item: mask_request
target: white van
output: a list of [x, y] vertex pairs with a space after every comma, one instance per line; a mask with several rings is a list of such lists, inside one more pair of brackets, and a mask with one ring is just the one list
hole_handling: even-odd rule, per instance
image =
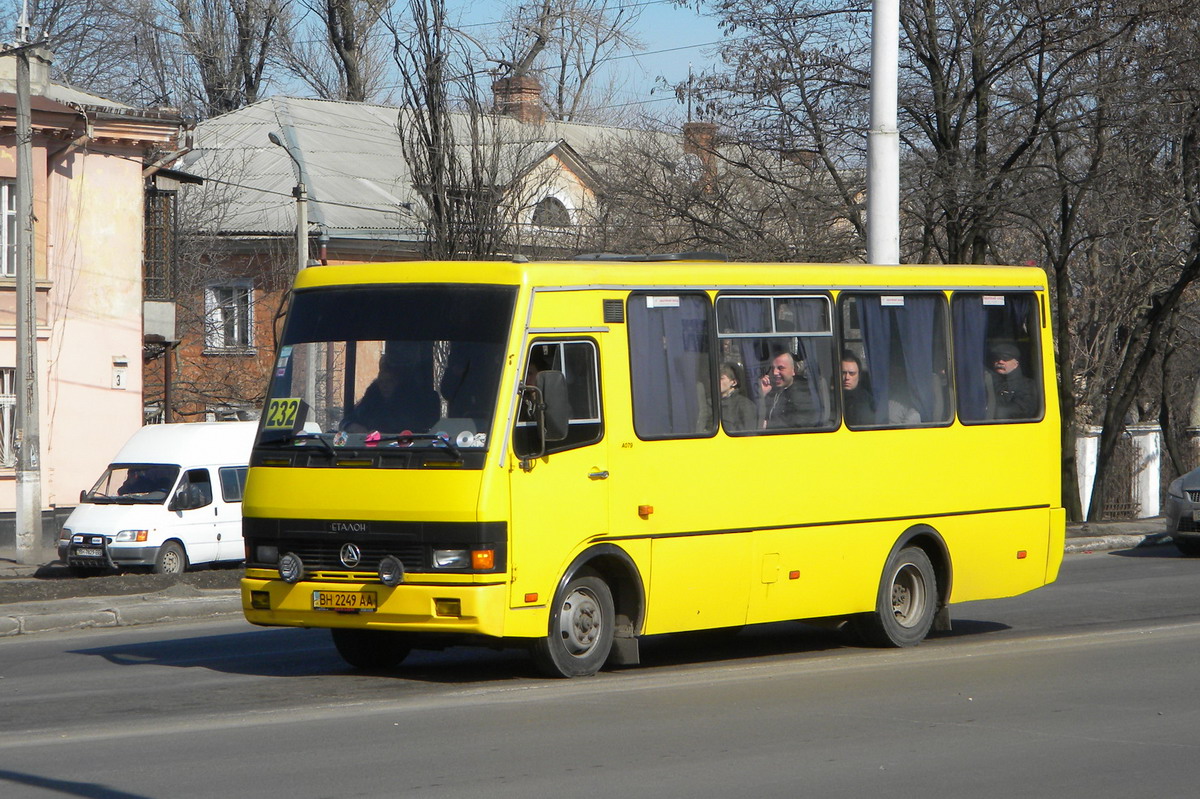
[[211, 422], [143, 426], [132, 436], [91, 489], [80, 493], [80, 503], [70, 514], [58, 540], [58, 555], [74, 570], [82, 572], [130, 566], [151, 566], [156, 573], [180, 574], [190, 565], [222, 561], [235, 562], [244, 560], [241, 502], [257, 422]]

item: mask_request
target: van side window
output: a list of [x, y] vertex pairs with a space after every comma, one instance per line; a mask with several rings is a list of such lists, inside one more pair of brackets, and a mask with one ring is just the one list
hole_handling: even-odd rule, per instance
[[204, 507], [212, 503], [213, 499], [213, 490], [208, 469], [200, 468], [188, 470], [181, 481], [176, 492], [177, 503], [180, 509], [194, 509]]
[[955, 349], [954, 362], [959, 417], [964, 424], [1039, 420], [1043, 415], [1042, 366], [1040, 357], [1038, 301], [1032, 292], [991, 293], [955, 292], [952, 302]]
[[222, 497], [225, 502], [229, 503], [242, 501], [248, 469], [247, 465], [236, 467], [219, 467], [219, 475]]
[[639, 438], [652, 439], [709, 436], [714, 435], [719, 417], [716, 407], [715, 379], [711, 349], [710, 305], [707, 295], [694, 293], [653, 294], [635, 293], [628, 299], [628, 322], [634, 427]]

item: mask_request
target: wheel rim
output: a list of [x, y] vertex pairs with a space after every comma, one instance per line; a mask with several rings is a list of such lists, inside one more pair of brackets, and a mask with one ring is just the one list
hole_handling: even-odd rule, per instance
[[169, 549], [163, 553], [163, 572], [167, 574], [174, 574], [181, 571], [181, 557], [177, 550]]
[[602, 612], [600, 603], [590, 590], [576, 588], [564, 600], [560, 609], [558, 628], [566, 651], [573, 656], [580, 657], [587, 655], [595, 646], [603, 630]]
[[904, 564], [897, 572], [892, 582], [891, 594], [893, 615], [897, 623], [906, 628], [915, 627], [922, 619], [927, 600], [925, 581], [918, 567], [913, 564]]

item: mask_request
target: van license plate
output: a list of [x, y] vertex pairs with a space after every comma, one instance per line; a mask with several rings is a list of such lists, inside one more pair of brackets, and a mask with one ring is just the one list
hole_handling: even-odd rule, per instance
[[1192, 513], [1192, 517], [1193, 521], [1200, 521], [1200, 510], [1194, 510]]
[[328, 610], [346, 612], [374, 612], [377, 607], [377, 594], [373, 592], [324, 591], [313, 591], [313, 610]]
[[100, 558], [104, 556], [103, 550], [98, 548], [78, 548], [73, 551], [73, 554], [79, 557], [85, 557]]

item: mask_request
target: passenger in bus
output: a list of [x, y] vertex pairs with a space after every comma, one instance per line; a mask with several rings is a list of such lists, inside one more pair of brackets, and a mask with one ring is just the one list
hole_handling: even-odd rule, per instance
[[757, 411], [755, 403], [741, 390], [740, 369], [735, 363], [725, 362], [719, 368], [719, 384], [722, 424], [726, 430], [736, 432], [754, 430], [757, 426]]
[[760, 386], [764, 399], [764, 405], [760, 428], [767, 429], [812, 427], [818, 422], [818, 414], [804, 369], [804, 362], [789, 351], [782, 351], [773, 356], [770, 369], [761, 379]]
[[395, 343], [390, 343], [380, 359], [378, 374], [343, 422], [341, 428], [350, 433], [417, 431], [425, 432], [439, 419], [441, 406], [439, 395], [432, 389], [432, 374], [422, 375], [420, 345]]
[[842, 382], [843, 414], [848, 425], [866, 425], [873, 424], [875, 420], [874, 402], [870, 392], [867, 377], [863, 371], [861, 361], [857, 355], [848, 349], [842, 352], [841, 368]]
[[1038, 393], [1033, 380], [1022, 374], [1019, 358], [1020, 351], [1015, 343], [1004, 341], [991, 346], [989, 358], [991, 387], [988, 393], [989, 407], [989, 418], [1000, 420], [1009, 419], [1026, 419], [1036, 417], [1038, 409]]

